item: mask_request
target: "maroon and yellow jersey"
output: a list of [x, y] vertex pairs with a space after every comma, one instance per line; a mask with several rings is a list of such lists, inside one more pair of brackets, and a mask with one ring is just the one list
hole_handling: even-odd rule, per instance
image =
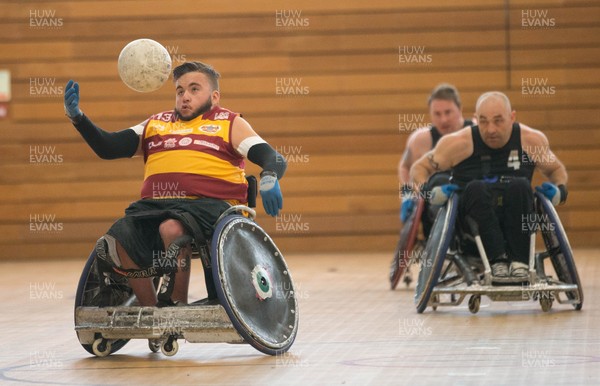
[[247, 185], [244, 169], [244, 159], [231, 145], [231, 133], [233, 121], [239, 115], [228, 110], [215, 106], [208, 112], [190, 121], [180, 121], [174, 111], [163, 112], [149, 117], [142, 135], [142, 144], [144, 153], [145, 171], [141, 194], [141, 198], [188, 198], [209, 197], [228, 201], [232, 203], [245, 203], [247, 199]]

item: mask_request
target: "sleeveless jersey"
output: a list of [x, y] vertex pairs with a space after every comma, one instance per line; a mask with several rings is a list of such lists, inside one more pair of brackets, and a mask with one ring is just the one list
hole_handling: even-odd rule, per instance
[[534, 172], [535, 164], [523, 149], [521, 143], [521, 132], [519, 124], [515, 122], [512, 128], [512, 132], [509, 140], [507, 144], [501, 148], [497, 149], [493, 149], [489, 147], [483, 142], [478, 126], [472, 126], [471, 130], [473, 143], [473, 154], [461, 162], [452, 169], [452, 182], [462, 186], [472, 180], [484, 180], [490, 182], [497, 182], [503, 177], [524, 177], [531, 181]]
[[[435, 126], [431, 126], [430, 128], [430, 132], [432, 140], [432, 149], [434, 148], [442, 136], [442, 135]], [[473, 122], [470, 120], [464, 120], [463, 127], [472, 126]]]
[[244, 159], [231, 145], [231, 133], [233, 121], [239, 115], [228, 110], [215, 106], [208, 112], [190, 121], [180, 121], [174, 111], [161, 112], [149, 118], [142, 135], [142, 144], [144, 153], [145, 171], [141, 194], [142, 198], [162, 199], [171, 198], [191, 198], [206, 197], [219, 199], [235, 203], [245, 203], [247, 199], [247, 185], [244, 169]]

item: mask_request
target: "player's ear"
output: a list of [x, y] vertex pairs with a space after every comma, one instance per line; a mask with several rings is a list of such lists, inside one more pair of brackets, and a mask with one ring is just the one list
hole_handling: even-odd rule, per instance
[[513, 110], [510, 115], [511, 121], [511, 123], [514, 123], [516, 120], [516, 112], [517, 111]]
[[220, 94], [219, 90], [213, 90], [211, 93], [211, 100], [213, 104], [218, 104], [220, 100]]

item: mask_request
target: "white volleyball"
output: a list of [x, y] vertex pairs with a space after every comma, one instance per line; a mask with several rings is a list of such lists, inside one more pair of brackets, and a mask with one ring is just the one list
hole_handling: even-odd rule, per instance
[[122, 50], [118, 59], [118, 72], [123, 82], [132, 89], [139, 92], [150, 92], [159, 89], [166, 81], [171, 73], [172, 61], [167, 49], [159, 43], [150, 39], [138, 39], [127, 44]]

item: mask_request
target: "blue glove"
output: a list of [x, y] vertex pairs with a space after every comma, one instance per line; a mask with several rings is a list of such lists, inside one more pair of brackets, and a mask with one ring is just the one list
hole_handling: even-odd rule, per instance
[[259, 188], [264, 208], [267, 214], [271, 216], [277, 216], [279, 212], [282, 208], [282, 195], [277, 177], [274, 173], [272, 174], [267, 174], [262, 176], [260, 180]]
[[415, 206], [415, 202], [413, 199], [407, 198], [408, 199], [403, 199], [401, 207], [400, 220], [404, 223], [406, 222], [414, 210]]
[[443, 205], [448, 199], [451, 194], [458, 189], [459, 189], [458, 185], [452, 184], [446, 184], [444, 185], [435, 187], [431, 190], [431, 194], [429, 200], [432, 205]]
[[79, 87], [78, 83], [74, 82], [73, 80], [69, 80], [65, 88], [64, 97], [64, 107], [66, 115], [71, 119], [73, 119], [83, 114], [79, 108]]
[[557, 186], [549, 182], [543, 182], [541, 186], [535, 186], [536, 191], [540, 192], [549, 199], [554, 206], [556, 206], [566, 200], [567, 193], [566, 188], [564, 185]]

